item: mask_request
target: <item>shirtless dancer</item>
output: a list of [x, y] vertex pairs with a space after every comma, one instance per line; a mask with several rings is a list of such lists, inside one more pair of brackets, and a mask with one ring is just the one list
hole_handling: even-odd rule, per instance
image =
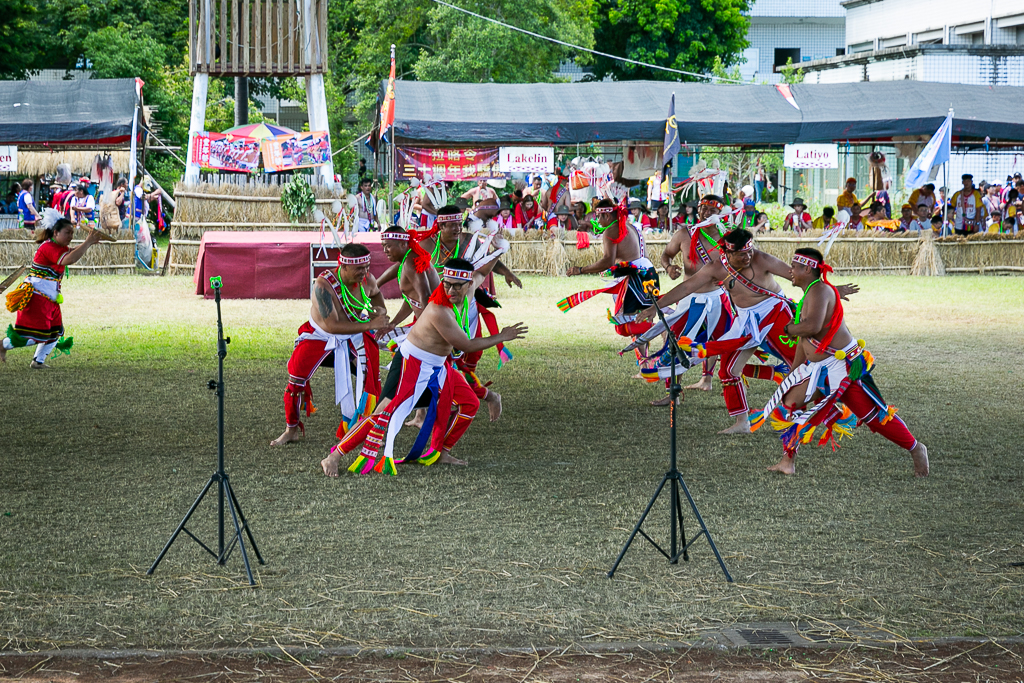
[[[791, 300], [782, 294], [780, 286], [773, 276], [791, 279], [790, 265], [753, 247], [752, 234], [742, 227], [728, 232], [719, 244], [721, 255], [660, 298], [657, 304], [664, 308], [716, 282], [723, 282], [736, 310], [736, 317], [730, 329], [717, 340], [708, 342], [700, 351], [704, 356], [719, 355], [721, 359], [719, 374], [728, 413], [736, 422], [720, 434], [749, 434], [748, 407], [740, 373], [750, 357], [758, 347], [765, 348], [792, 367], [797, 340], [785, 334], [784, 327], [793, 320]], [[838, 287], [842, 297], [856, 292], [858, 288], [850, 284]], [[655, 314], [653, 305], [638, 316], [638, 321], [651, 319]]]
[[[343, 419], [338, 431], [340, 437], [359, 416], [361, 404], [365, 412], [372, 412], [380, 392], [378, 349], [372, 332], [386, 327], [388, 323], [385, 303], [374, 278], [369, 274], [370, 252], [366, 246], [350, 243], [341, 249], [337, 274], [326, 270], [317, 278], [313, 292], [309, 321], [300, 326], [294, 350], [288, 363], [289, 380], [284, 395], [286, 426], [285, 432], [269, 445], [276, 446], [299, 440], [305, 428], [299, 417], [304, 407], [307, 417], [314, 412], [310, 380], [314, 373], [329, 356], [334, 355], [336, 403], [341, 405]], [[352, 363], [356, 369], [356, 378], [351, 377]]]
[[[466, 463], [451, 456], [451, 451], [471, 423], [479, 403], [463, 376], [453, 369], [449, 356], [455, 351], [464, 353], [478, 351], [524, 337], [528, 329], [521, 323], [507, 327], [495, 336], [470, 338], [467, 332], [467, 309], [475, 289], [483, 283], [494, 262], [475, 272], [471, 263], [462, 259], [450, 259], [442, 269], [441, 284], [430, 297], [427, 305], [400, 347], [401, 362], [393, 362], [385, 385], [384, 396], [390, 400], [348, 434], [322, 463], [325, 474], [336, 477], [342, 453], [352, 450], [365, 439], [365, 445], [350, 470], [374, 471], [394, 474], [394, 442], [403, 420], [429, 393], [428, 423], [424, 425], [405, 461], [414, 460], [429, 464], [437, 460], [443, 463], [462, 465]], [[458, 403], [458, 411], [454, 419], [449, 421], [450, 406]], [[421, 453], [429, 436], [431, 450]]]
[[783, 329], [790, 338], [799, 338], [793, 369], [762, 411], [750, 418], [755, 430], [768, 419], [783, 441], [784, 455], [779, 462], [767, 469], [789, 475], [795, 474], [795, 457], [801, 441], [813, 439], [823, 445], [836, 442], [833, 432], [839, 426], [841, 435], [847, 431], [837, 424], [844, 421], [848, 409], [871, 430], [910, 452], [917, 478], [929, 475], [928, 447], [915, 439], [894, 408], [884, 401], [870, 374], [875, 361], [861, 341], [856, 341], [847, 328], [838, 291], [827, 279], [830, 268], [815, 248], [796, 249], [792, 264], [792, 283], [806, 291], [797, 308], [796, 318]]
[[386, 257], [394, 264], [377, 279], [379, 288], [391, 280], [397, 278], [404, 303], [384, 332], [389, 332], [397, 327], [412, 313], [414, 322], [422, 311], [430, 294], [439, 285], [439, 278], [431, 263], [430, 256], [418, 243], [416, 239], [399, 226], [393, 226], [381, 234], [381, 241]]

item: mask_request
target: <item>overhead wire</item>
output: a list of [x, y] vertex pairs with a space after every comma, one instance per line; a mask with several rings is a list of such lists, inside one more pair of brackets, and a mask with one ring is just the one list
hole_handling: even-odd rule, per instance
[[718, 76], [682, 70], [643, 62], [594, 50], [573, 44], [511, 25], [501, 21], [484, 16], [442, 0], [432, 0], [437, 4], [451, 8], [469, 15], [530, 36], [558, 44], [566, 47], [615, 60], [629, 63], [648, 68], [695, 77], [734, 83], [743, 83], [745, 81]]

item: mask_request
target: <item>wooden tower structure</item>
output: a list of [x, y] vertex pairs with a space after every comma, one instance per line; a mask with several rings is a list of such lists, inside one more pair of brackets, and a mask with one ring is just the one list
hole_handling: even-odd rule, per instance
[[[327, 0], [189, 0], [189, 37], [190, 75], [194, 78], [185, 184], [195, 184], [199, 178], [199, 167], [191, 162], [194, 136], [204, 131], [209, 77], [297, 77], [305, 80], [310, 130], [329, 130], [323, 72], [327, 70]], [[334, 178], [333, 162], [317, 168], [321, 184], [332, 187]]]

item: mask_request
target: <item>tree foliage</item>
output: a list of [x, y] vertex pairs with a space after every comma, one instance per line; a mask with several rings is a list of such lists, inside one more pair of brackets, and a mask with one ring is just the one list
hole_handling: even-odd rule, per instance
[[[725, 68], [736, 63], [743, 49], [747, 47], [746, 34], [749, 20], [742, 14], [750, 8], [750, 0], [596, 0], [593, 10], [596, 48], [603, 52], [669, 68], [700, 73], [711, 72], [716, 57], [720, 57]], [[678, 74], [602, 57], [596, 57], [594, 78], [599, 79], [609, 76], [617, 80], [647, 79], [654, 80], [694, 80]]]
[[39, 32], [36, 20], [37, 12], [35, 6], [28, 0], [0, 0], [0, 65], [0, 78], [22, 78], [25, 74], [37, 61]]

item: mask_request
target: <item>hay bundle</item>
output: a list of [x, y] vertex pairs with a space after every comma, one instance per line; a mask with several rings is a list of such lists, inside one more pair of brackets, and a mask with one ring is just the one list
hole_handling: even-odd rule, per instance
[[919, 248], [911, 272], [912, 275], [921, 276], [945, 276], [945, 269], [942, 260], [935, 246], [932, 231], [926, 230], [921, 233], [919, 241]]
[[[35, 177], [50, 174], [56, 174], [59, 165], [65, 163], [69, 165], [73, 174], [80, 175], [90, 175], [93, 169], [98, 152], [92, 151], [72, 151], [30, 152], [26, 151], [18, 153], [18, 171], [25, 176]], [[114, 173], [125, 173], [129, 172], [130, 152], [113, 152], [108, 154], [112, 160]], [[108, 152], [102, 155], [107, 156]]]
[[961, 272], [1024, 272], [1024, 235], [978, 233], [970, 236], [954, 236], [939, 238], [933, 242], [945, 266], [946, 272], [952, 273]]
[[[118, 242], [101, 242], [91, 247], [82, 259], [68, 268], [74, 273], [107, 274], [130, 273], [135, 271], [135, 241], [129, 231], [122, 230], [115, 232]], [[20, 266], [30, 263], [39, 245], [35, 241], [33, 231], [20, 229], [0, 231], [0, 270], [11, 273]], [[72, 245], [72, 249], [85, 240], [86, 234], [84, 230], [76, 230]]]

